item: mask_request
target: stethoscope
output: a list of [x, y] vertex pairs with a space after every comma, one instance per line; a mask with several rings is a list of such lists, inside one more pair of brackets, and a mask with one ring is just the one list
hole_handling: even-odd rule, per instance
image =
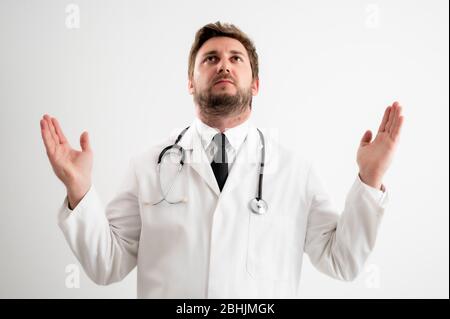
[[[162, 195], [162, 199], [152, 205], [156, 205], [164, 201], [170, 204], [186, 203], [188, 198], [184, 197], [180, 200], [176, 201], [170, 201], [166, 198], [172, 187], [176, 179], [181, 171], [184, 164], [185, 156], [185, 151], [183, 147], [178, 144], [181, 139], [185, 133], [189, 128], [189, 126], [179, 134], [175, 141], [175, 143], [164, 148], [160, 153], [158, 157], [157, 165], [158, 179], [159, 183], [160, 191]], [[180, 152], [180, 157], [179, 164], [176, 175], [165, 193], [162, 188], [161, 177], [161, 163], [165, 155], [167, 155], [167, 151], [172, 149], [176, 149]], [[262, 189], [264, 169], [265, 157], [265, 142], [264, 137], [261, 131], [257, 129], [262, 143], [260, 167], [258, 179], [258, 183], [257, 196], [249, 201], [249, 205], [252, 211], [256, 214], [262, 215], [267, 212], [268, 206], [266, 202], [262, 197]]]

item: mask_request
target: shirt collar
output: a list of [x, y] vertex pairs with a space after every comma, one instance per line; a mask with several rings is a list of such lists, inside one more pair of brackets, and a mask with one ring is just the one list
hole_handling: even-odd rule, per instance
[[[226, 130], [224, 133], [233, 149], [237, 152], [247, 136], [249, 128], [250, 120], [248, 119], [237, 126]], [[218, 129], [211, 127], [204, 123], [197, 117], [194, 122], [197, 132], [201, 139], [202, 144], [205, 150], [206, 150], [215, 135], [220, 132]]]

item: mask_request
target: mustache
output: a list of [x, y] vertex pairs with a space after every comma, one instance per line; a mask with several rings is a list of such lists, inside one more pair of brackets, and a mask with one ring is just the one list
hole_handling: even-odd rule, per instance
[[234, 79], [231, 76], [227, 75], [225, 76], [219, 76], [213, 79], [212, 83], [214, 84], [218, 82], [218, 81], [227, 80], [231, 81], [231, 82], [235, 83]]

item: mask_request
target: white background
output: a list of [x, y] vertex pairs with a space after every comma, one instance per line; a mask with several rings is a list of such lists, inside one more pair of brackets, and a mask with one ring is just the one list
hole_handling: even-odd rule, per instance
[[56, 116], [73, 146], [79, 148], [79, 137], [83, 130], [89, 131], [94, 152], [94, 183], [105, 205], [113, 197], [130, 159], [170, 133], [173, 129], [191, 124], [194, 114], [193, 100], [187, 91], [187, 58], [195, 33], [204, 24], [219, 20], [236, 24], [254, 40], [260, 57], [260, 94], [254, 101], [253, 118], [258, 127], [276, 130], [282, 143], [298, 150], [315, 162], [338, 210], [342, 210], [346, 195], [357, 174], [356, 149], [366, 128], [376, 132], [386, 106], [397, 99], [403, 105], [405, 120], [399, 147], [384, 182], [390, 193], [390, 202], [379, 233], [377, 243], [366, 269], [354, 283], [343, 283], [322, 275], [305, 259], [302, 278], [302, 297], [377, 298], [449, 298], [448, 107], [448, 1], [260, 1], [76, 1], [79, 11], [79, 28], [71, 28], [66, 11], [69, 1], [36, 1], [0, 0], [0, 170], [0, 298], [136, 298], [136, 274], [134, 270], [124, 281], [105, 287], [95, 286], [80, 269], [80, 288], [66, 288], [66, 265], [78, 264], [56, 223], [56, 214], [65, 197], [65, 190], [50, 167], [40, 135], [39, 120], [44, 113]]

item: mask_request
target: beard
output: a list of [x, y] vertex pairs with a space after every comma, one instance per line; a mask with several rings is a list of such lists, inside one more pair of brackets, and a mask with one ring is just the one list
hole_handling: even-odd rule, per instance
[[200, 110], [204, 115], [214, 117], [225, 117], [239, 114], [245, 111], [248, 105], [251, 109], [252, 96], [251, 87], [245, 89], [237, 88], [237, 92], [234, 95], [226, 93], [212, 93], [212, 86], [208, 89], [200, 92], [196, 91], [193, 93], [195, 103], [198, 105]]

